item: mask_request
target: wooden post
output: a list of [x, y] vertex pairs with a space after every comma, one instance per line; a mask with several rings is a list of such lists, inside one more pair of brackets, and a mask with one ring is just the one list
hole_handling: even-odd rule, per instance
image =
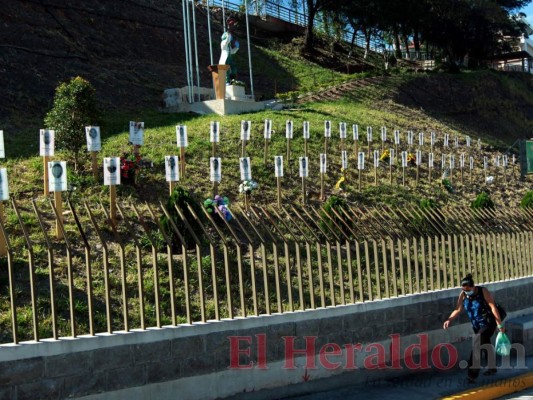
[[405, 168], [406, 167], [402, 166], [403, 171], [402, 174], [402, 186], [405, 186]]
[[44, 195], [47, 196], [49, 195], [49, 184], [48, 180], [49, 176], [48, 168], [49, 156], [43, 156], [44, 177]]
[[[393, 157], [392, 150], [394, 149], [389, 149], [389, 173], [390, 183], [392, 186], [393, 180], [393, 162], [392, 155]], [[394, 152], [394, 156], [396, 157], [397, 152]]]
[[[7, 255], [7, 245], [5, 240], [2, 234], [0, 234], [0, 257], [3, 257]], [[4, 206], [2, 201], [0, 201], [0, 219], [3, 224], [5, 220], [4, 213]]]
[[182, 147], [180, 149], [180, 171], [181, 179], [184, 179], [185, 175], [185, 149], [186, 148]]
[[290, 169], [290, 162], [291, 150], [290, 143], [291, 139], [287, 138], [287, 164], [289, 167]]
[[175, 186], [175, 182], [174, 181], [170, 181], [169, 184], [169, 195], [171, 196], [173, 192]]
[[[265, 138], [264, 141], [264, 162], [265, 166], [267, 165], [268, 149], [269, 140]], [[215, 157], [214, 153], [213, 156], [214, 157]]]
[[62, 196], [62, 192], [60, 191], [55, 191], [54, 194], [54, 201], [58, 216], [61, 221], [57, 220], [56, 223], [56, 238], [59, 239], [63, 239], [63, 236], [62, 231], [59, 226], [63, 221], [62, 219], [63, 207]]
[[277, 177], [277, 201], [278, 207], [281, 207], [281, 178], [279, 177]]
[[248, 211], [249, 209], [249, 194], [245, 192], [244, 196], [245, 206], [245, 210]]
[[361, 169], [358, 169], [358, 188], [360, 192], [361, 190]]
[[505, 164], [503, 167], [504, 182], [507, 184], [508, 183], [507, 180], [507, 172], [506, 174], [507, 168]]
[[116, 214], [117, 210], [116, 203], [116, 185], [110, 185], [110, 216], [112, 224], [116, 225]]
[[307, 157], [308, 155], [308, 139], [304, 139], [304, 156]]
[[325, 199], [324, 188], [324, 173], [321, 173], [320, 176], [320, 200], [324, 200]]
[[91, 151], [91, 164], [93, 176], [94, 180], [96, 181], [98, 180], [99, 172], [97, 161], [97, 155], [96, 157], [97, 152], [93, 151]]
[[[213, 181], [212, 192], [213, 200], [216, 195], [218, 191], [218, 182], [215, 181], [214, 183]], [[216, 142], [212, 142], [212, 157], [215, 158], [217, 153], [217, 144]], [[266, 138], [265, 140], [265, 147], [266, 145]], [[266, 164], [266, 158], [265, 160], [265, 166]]]
[[304, 177], [302, 177], [302, 198], [303, 204], [307, 204], [306, 187], [306, 178]]
[[451, 179], [449, 179], [451, 184], [453, 184], [453, 170], [454, 169], [450, 168], [450, 173], [449, 178]]

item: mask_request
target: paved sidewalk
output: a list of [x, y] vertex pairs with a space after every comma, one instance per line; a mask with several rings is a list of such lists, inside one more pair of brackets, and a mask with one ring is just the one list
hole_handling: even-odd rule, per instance
[[[526, 368], [500, 368], [497, 374], [492, 376], [485, 376], [481, 373], [477, 381], [473, 384], [467, 382], [465, 369], [459, 369], [448, 372], [422, 372], [403, 377], [376, 381], [368, 381], [362, 384], [341, 388], [334, 390], [299, 396], [286, 397], [282, 399], [293, 400], [339, 400], [343, 399], [390, 400], [469, 399], [483, 400], [504, 399], [518, 399], [522, 400], [533, 399], [533, 357], [526, 357]], [[516, 366], [516, 362], [511, 361], [511, 366]]]

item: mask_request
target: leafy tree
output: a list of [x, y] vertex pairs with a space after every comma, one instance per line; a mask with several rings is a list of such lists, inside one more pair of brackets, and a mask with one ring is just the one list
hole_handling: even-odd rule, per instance
[[314, 42], [314, 26], [315, 18], [321, 10], [325, 9], [330, 10], [337, 10], [340, 8], [339, 3], [334, 0], [305, 0], [305, 4], [307, 9], [307, 19], [305, 39], [305, 46], [306, 50], [310, 52], [313, 50]]
[[471, 66], [476, 66], [480, 61], [510, 48], [509, 42], [502, 39], [510, 34], [516, 37], [523, 28], [513, 16], [514, 12], [530, 2], [530, 0], [490, 0], [482, 1], [460, 0], [422, 0], [425, 2], [426, 18], [422, 19], [421, 33], [427, 42], [432, 44], [441, 49], [447, 61], [448, 68], [456, 71], [467, 55]]
[[93, 125], [97, 124], [100, 115], [97, 106], [94, 87], [87, 81], [79, 76], [61, 84], [56, 88], [53, 107], [46, 115], [44, 121], [46, 127], [55, 130], [56, 135], [55, 139], [58, 148], [68, 151], [74, 156], [75, 168], [77, 171], [80, 152], [86, 141], [84, 127], [88, 125]]

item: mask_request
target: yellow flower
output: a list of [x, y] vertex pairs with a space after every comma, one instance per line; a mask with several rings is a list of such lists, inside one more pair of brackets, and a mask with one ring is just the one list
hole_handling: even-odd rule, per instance
[[340, 178], [335, 185], [334, 188], [338, 190], [341, 189], [342, 189], [343, 184], [345, 180], [344, 176], [341, 176]]

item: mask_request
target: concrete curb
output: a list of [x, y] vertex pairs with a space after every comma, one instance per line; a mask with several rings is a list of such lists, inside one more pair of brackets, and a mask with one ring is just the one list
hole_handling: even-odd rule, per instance
[[499, 380], [483, 386], [474, 388], [449, 396], [441, 398], [440, 400], [454, 400], [459, 399], [464, 400], [468, 399], [483, 400], [490, 400], [495, 399], [533, 387], [533, 372], [505, 379]]

